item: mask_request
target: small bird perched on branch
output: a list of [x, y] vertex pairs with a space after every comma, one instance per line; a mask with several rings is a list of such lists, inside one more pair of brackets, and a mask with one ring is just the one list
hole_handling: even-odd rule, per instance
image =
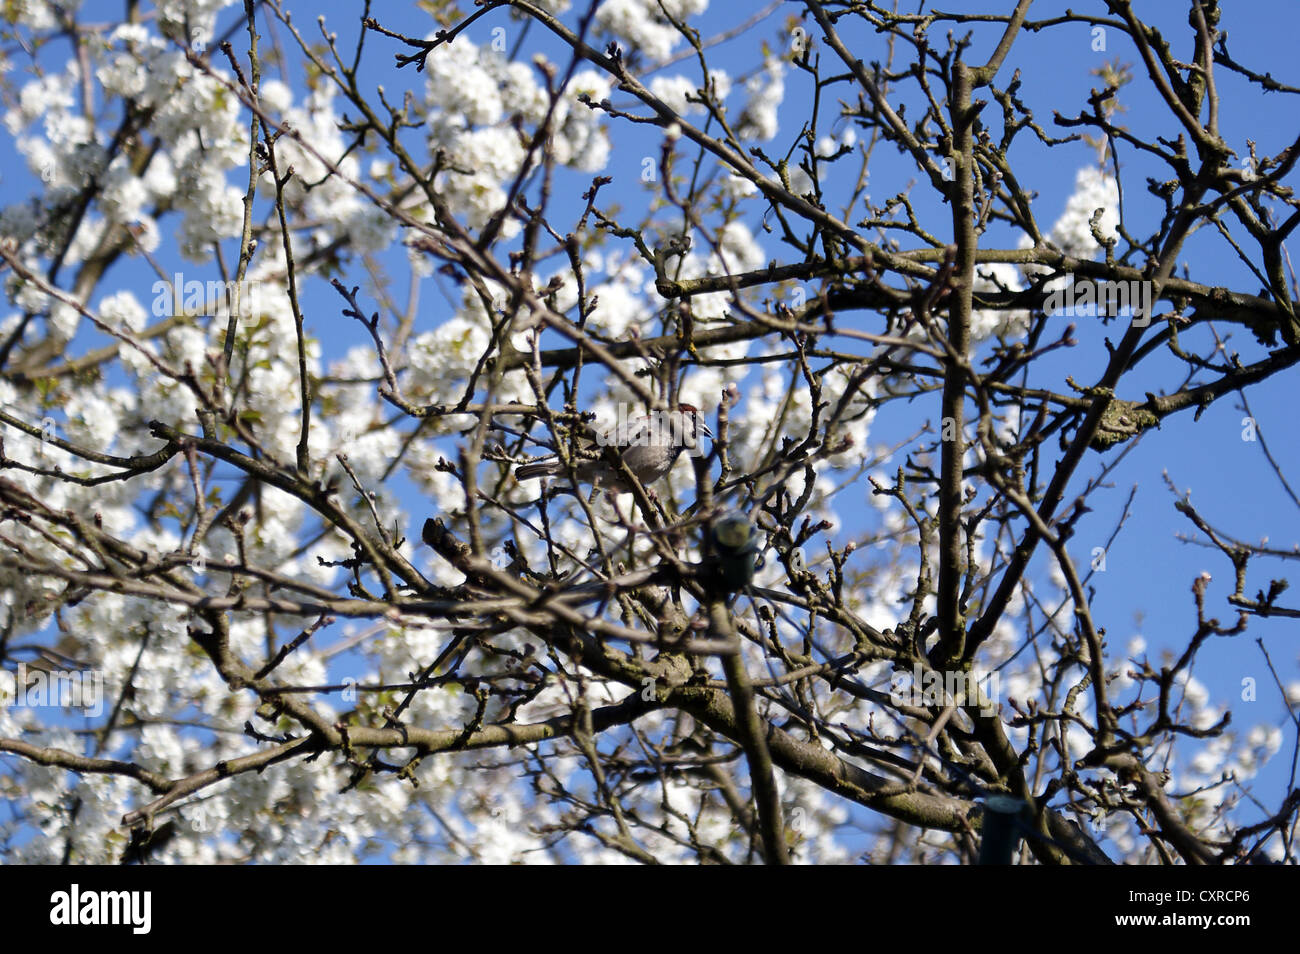
[[[714, 437], [703, 416], [692, 404], [680, 404], [673, 410], [660, 410], [628, 420], [599, 432], [595, 443], [588, 441], [579, 450], [573, 466], [580, 481], [619, 492], [630, 492], [620, 469], [605, 458], [604, 448], [611, 445], [617, 448], [624, 463], [642, 485], [647, 487], [667, 474], [683, 451], [698, 452], [700, 433]], [[519, 466], [514, 473], [518, 480], [564, 475], [569, 472], [558, 458], [552, 457]]]

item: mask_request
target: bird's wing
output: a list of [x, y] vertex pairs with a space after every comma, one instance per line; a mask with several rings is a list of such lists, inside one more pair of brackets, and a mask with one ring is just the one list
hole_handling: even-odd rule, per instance
[[629, 420], [625, 419], [613, 424], [605, 426], [597, 431], [599, 442], [594, 449], [598, 452], [602, 451], [603, 447], [611, 444], [623, 448], [640, 446], [648, 442], [650, 435], [648, 434], [649, 420], [644, 417], [637, 417]]

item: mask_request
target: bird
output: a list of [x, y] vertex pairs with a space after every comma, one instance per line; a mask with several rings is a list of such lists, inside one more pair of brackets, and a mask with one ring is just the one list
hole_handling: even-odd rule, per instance
[[[579, 481], [621, 492], [631, 492], [621, 470], [605, 459], [603, 448], [610, 445], [617, 447], [626, 466], [643, 486], [647, 487], [666, 475], [684, 450], [697, 451], [701, 432], [712, 439], [713, 435], [700, 411], [693, 405], [682, 403], [672, 410], [658, 410], [597, 432], [597, 441], [580, 448], [574, 466]], [[558, 458], [553, 456], [518, 466], [515, 472], [516, 480], [565, 475], [569, 472]]]

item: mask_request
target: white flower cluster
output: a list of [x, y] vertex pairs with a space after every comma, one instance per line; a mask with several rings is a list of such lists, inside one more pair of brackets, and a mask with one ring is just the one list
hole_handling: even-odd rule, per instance
[[744, 139], [769, 140], [776, 136], [779, 127], [778, 113], [785, 94], [785, 64], [779, 59], [769, 58], [762, 72], [758, 73], [746, 83], [747, 102], [736, 126], [737, 135]]
[[[697, 233], [693, 237], [692, 250], [682, 255], [669, 255], [665, 260], [666, 273], [678, 280], [687, 280], [709, 276], [734, 275], [758, 269], [767, 264], [767, 258], [747, 225], [736, 219], [718, 228], [712, 249]], [[690, 306], [697, 321], [705, 322], [723, 319], [729, 312], [730, 292], [708, 292], [691, 297]], [[707, 256], [700, 254], [697, 249], [709, 249]], [[647, 293], [653, 293], [653, 286], [648, 286]]]
[[[705, 107], [701, 101], [701, 83], [683, 75], [655, 76], [649, 86], [650, 92], [680, 116], [705, 113]], [[707, 92], [719, 104], [724, 103], [731, 90], [731, 80], [724, 70], [711, 69], [709, 75], [710, 86]]]
[[[432, 50], [427, 61], [427, 101], [431, 114], [429, 126], [430, 148], [445, 153], [447, 171], [441, 175], [439, 185], [453, 212], [465, 215], [470, 228], [481, 228], [505, 206], [508, 187], [526, 166], [529, 134], [513, 123], [517, 118], [526, 127], [538, 127], [547, 116], [549, 101], [545, 90], [527, 65], [510, 61], [490, 47], [478, 47], [463, 37]], [[550, 117], [556, 134], [551, 144], [558, 163], [585, 172], [598, 172], [608, 162], [609, 144], [597, 111], [580, 101], [584, 96], [596, 104], [610, 96], [610, 82], [602, 74], [590, 69], [574, 74]], [[506, 238], [516, 233], [519, 225], [509, 217], [501, 230]]]
[[1053, 226], [1049, 239], [1069, 255], [1080, 257], [1092, 257], [1101, 248], [1092, 232], [1090, 222], [1097, 208], [1104, 211], [1098, 222], [1098, 228], [1103, 237], [1109, 239], [1117, 237], [1119, 195], [1117, 182], [1110, 174], [1095, 166], [1088, 166], [1079, 170], [1076, 176], [1074, 192], [1067, 202], [1065, 211]]
[[[350, 247], [363, 254], [374, 253], [390, 246], [396, 235], [396, 227], [390, 215], [361, 194], [350, 184], [362, 178], [361, 165], [356, 156], [347, 154], [347, 144], [339, 127], [339, 116], [334, 106], [335, 86], [322, 84], [298, 106], [292, 105], [292, 90], [279, 80], [262, 84], [260, 92], [263, 102], [310, 146], [309, 151], [291, 137], [281, 137], [277, 145], [277, 163], [281, 173], [292, 165], [296, 175], [285, 185], [285, 200], [310, 219], [322, 223], [313, 237], [316, 247], [325, 247], [338, 240], [346, 240]], [[268, 170], [258, 183], [262, 195], [274, 195], [274, 183]]]
[[704, 12], [708, 6], [708, 0], [606, 0], [598, 9], [597, 22], [602, 31], [623, 40], [631, 50], [642, 52], [653, 61], [658, 62], [668, 59], [682, 38], [680, 31], [673, 24], [669, 16], [679, 22]]
[[[992, 337], [1009, 338], [1026, 333], [1030, 318], [1028, 310], [977, 309], [972, 313], [971, 332], [972, 342], [979, 342]], [[1017, 292], [1023, 288], [1020, 270], [1014, 266], [1006, 263], [984, 263], [976, 266], [975, 292]]]

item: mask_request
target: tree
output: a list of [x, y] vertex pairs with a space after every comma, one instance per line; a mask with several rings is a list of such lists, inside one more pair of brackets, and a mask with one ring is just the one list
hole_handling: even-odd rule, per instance
[[[1300, 141], [1235, 140], [1240, 123], [1300, 91], [1231, 56], [1217, 0], [1192, 0], [1148, 23], [1124, 0], [1072, 12], [904, 12], [885, 4], [813, 0], [721, 15], [703, 0], [446, 2], [395, 12], [365, 2], [306, 27], [278, 1], [162, 0], [116, 24], [91, 23], [71, 6], [31, 0], [5, 7], [5, 125], [32, 176], [6, 188], [0, 249], [11, 309], [0, 328], [0, 569], [4, 600], [0, 789], [15, 807], [1, 828], [5, 861], [551, 860], [597, 862], [975, 861], [990, 796], [1019, 798], [1020, 860], [1046, 863], [1295, 861], [1296, 779], [1251, 783], [1284, 734], [1265, 717], [1244, 735], [1192, 671], [1208, 646], [1300, 616], [1258, 567], [1300, 552], [1241, 540], [1169, 476], [1162, 548], [1184, 529], [1232, 568], [1232, 592], [1212, 595], [1204, 572], [1149, 653], [1099, 595], [1124, 589], [1105, 563], [1133, 508], [1112, 492], [1141, 447], [1179, 445], [1192, 421], [1238, 394], [1247, 411], [1242, 491], [1261, 494], [1284, 474], [1245, 398], [1300, 360], [1299, 294], [1285, 243], [1300, 217], [1290, 178]], [[610, 435], [681, 404], [698, 406], [710, 431], [662, 481], [640, 483]], [[1054, 68], [1096, 88], [1073, 106], [1021, 78], [1065, 46], [1080, 54]], [[623, 494], [570, 479], [583, 459], [597, 459], [628, 483]], [[1061, 217], [1033, 189], [1079, 168]], [[1262, 638], [1260, 695], [1288, 692]], [[563, 474], [518, 480], [516, 466], [552, 454]]]

